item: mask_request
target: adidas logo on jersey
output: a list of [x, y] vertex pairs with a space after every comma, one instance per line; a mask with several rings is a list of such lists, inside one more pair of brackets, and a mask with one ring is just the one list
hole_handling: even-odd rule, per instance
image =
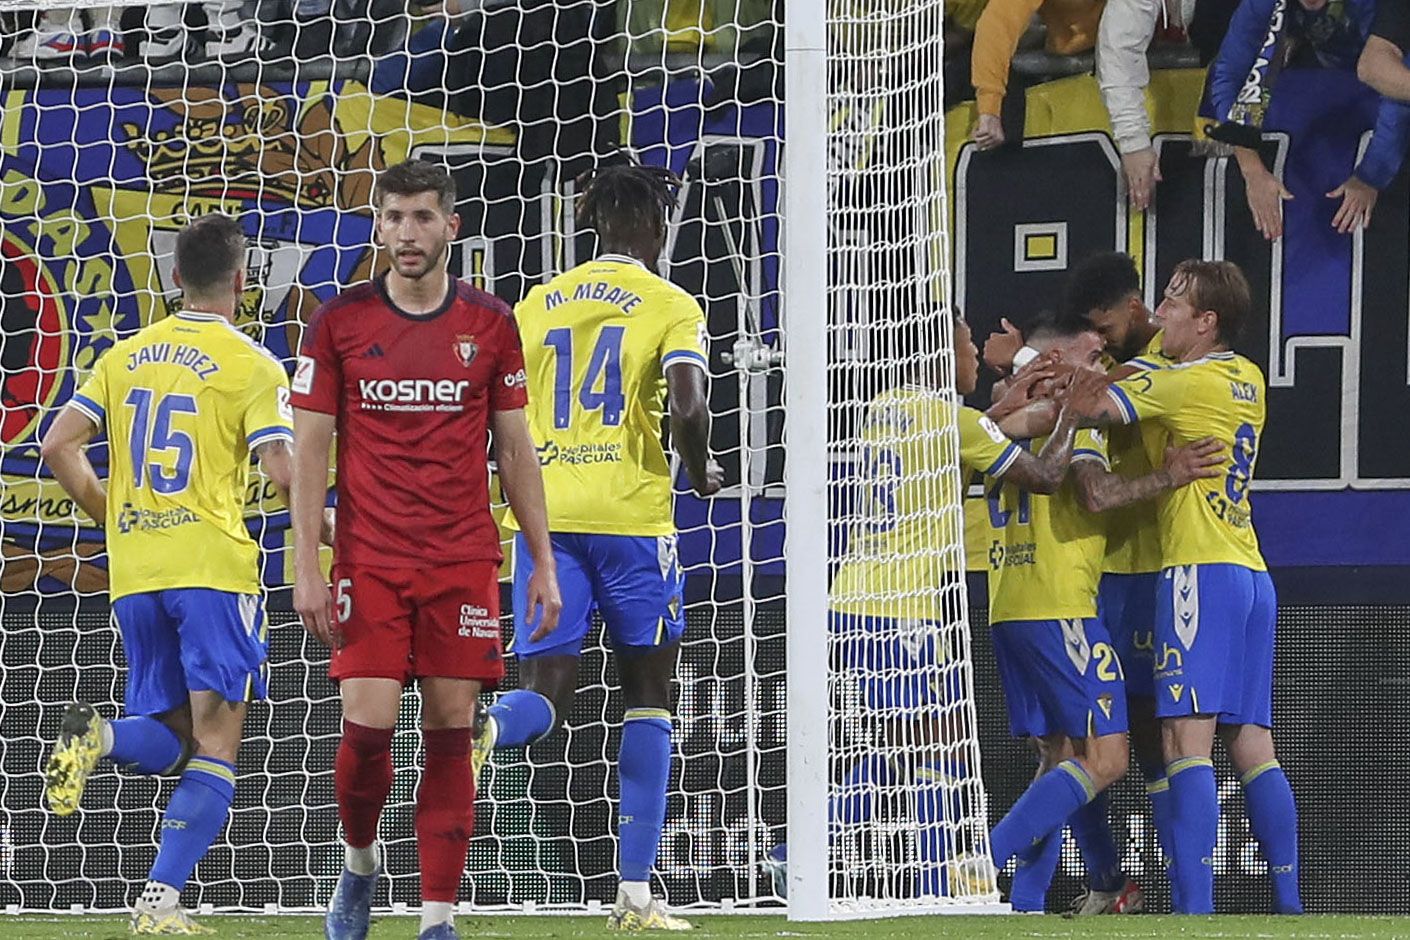
[[380, 344], [375, 343], [368, 347], [364, 354], [364, 358], [383, 358], [385, 354]]

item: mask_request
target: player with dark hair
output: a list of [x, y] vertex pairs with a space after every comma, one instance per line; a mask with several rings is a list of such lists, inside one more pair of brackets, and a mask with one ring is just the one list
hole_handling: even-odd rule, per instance
[[620, 752], [619, 888], [608, 926], [620, 929], [688, 929], [650, 893], [649, 879], [663, 830], [671, 752], [671, 687], [685, 623], [683, 574], [678, 561], [672, 502], [671, 464], [661, 443], [663, 396], [668, 406], [672, 444], [696, 493], [706, 497], [719, 490], [723, 472], [708, 456], [707, 347], [703, 312], [695, 298], [655, 273], [680, 181], [659, 167], [616, 165], [596, 171], [584, 189], [578, 209], [579, 224], [598, 233], [602, 254], [532, 289], [516, 310], [523, 336], [531, 396], [529, 418], [550, 499], [548, 524], [564, 594], [563, 622], [553, 636], [541, 636], [528, 589], [543, 561], [526, 551], [528, 533], [516, 511], [508, 524], [522, 530], [516, 539], [514, 586], [516, 632], [512, 650], [519, 658], [523, 688], [503, 694], [489, 709], [476, 740], [477, 773], [494, 748], [525, 746], [551, 733], [567, 713], [577, 690], [579, 657], [594, 608], [601, 613], [614, 649], [625, 710]]
[[[69, 706], [46, 768], [47, 800], [57, 815], [75, 813], [87, 780], [101, 757], [145, 774], [180, 774], [164, 813], [159, 851], [130, 923], [133, 934], [213, 934], [190, 919], [178, 901], [194, 867], [224, 827], [235, 790], [236, 761], [248, 701], [266, 697], [267, 626], [260, 596], [259, 549], [244, 525], [243, 509], [252, 453], [280, 492], [287, 495], [292, 471], [288, 379], [277, 360], [232, 326], [246, 280], [246, 241], [239, 222], [219, 214], [193, 220], [177, 236], [174, 280], [182, 290], [181, 310], [109, 349], [45, 434], [40, 454], [62, 487], [106, 532], [112, 604], [128, 666], [124, 719], [106, 721], [84, 702]], [[100, 429], [108, 434], [109, 472], [106, 491], [83, 449]]]
[[[560, 605], [538, 461], [527, 420], [523, 354], [513, 317], [505, 303], [447, 274], [449, 244], [458, 231], [454, 185], [444, 168], [414, 160], [386, 169], [374, 187], [377, 239], [392, 267], [371, 283], [345, 291], [319, 309], [308, 327], [293, 378], [294, 422], [298, 445], [294, 482], [295, 607], [310, 631], [333, 649], [329, 675], [339, 682], [344, 718], [333, 780], [346, 843], [345, 864], [325, 920], [326, 935], [333, 940], [360, 940], [367, 935], [371, 897], [382, 867], [376, 844], [378, 822], [393, 780], [391, 745], [406, 682], [420, 680], [425, 765], [417, 795], [416, 832], [421, 871], [421, 940], [456, 938], [452, 916], [474, 820], [474, 783], [469, 764], [472, 720], [478, 693], [503, 676], [499, 626], [499, 535], [489, 510], [487, 434], [492, 430], [500, 477], [523, 530], [523, 548], [538, 564], [522, 591], [527, 602], [542, 611], [537, 634], [553, 630]], [[331, 594], [318, 563], [318, 532], [326, 494], [329, 450], [337, 429], [337, 521]]]
[[[1131, 741], [1152, 804], [1152, 816], [1168, 871], [1173, 864], [1173, 818], [1159, 727], [1154, 710], [1154, 635], [1156, 594], [1162, 565], [1155, 504], [1148, 500], [1111, 510], [1105, 518], [1107, 545], [1097, 604], [1125, 671]], [[1132, 257], [1120, 252], [1099, 252], [1078, 263], [1068, 281], [1065, 302], [1067, 315], [1087, 322], [1103, 338], [1112, 375], [1124, 375], [1136, 368], [1159, 368], [1171, 363], [1160, 351], [1161, 337], [1142, 298], [1140, 277]], [[1112, 427], [1107, 438], [1113, 470], [1128, 480], [1144, 476], [1153, 470], [1150, 455], [1165, 446], [1158, 425]], [[1083, 906], [1094, 911], [1104, 898], [1095, 892], [1082, 897]]]
[[1271, 732], [1271, 698], [1276, 599], [1252, 523], [1249, 492], [1266, 413], [1266, 385], [1259, 367], [1229, 348], [1251, 311], [1250, 289], [1239, 268], [1230, 262], [1191, 260], [1177, 265], [1155, 318], [1162, 330], [1160, 346], [1173, 365], [1139, 372], [1115, 382], [1093, 409], [1099, 420], [1113, 424], [1154, 424], [1177, 446], [1211, 434], [1224, 446], [1218, 477], [1160, 495], [1156, 504], [1162, 564], [1155, 618], [1155, 693], [1175, 822], [1175, 871], [1180, 912], [1209, 914], [1213, 909], [1213, 856], [1220, 816], [1211, 755], [1217, 732], [1243, 782], [1251, 827], [1268, 860], [1278, 913], [1300, 913], [1296, 810], [1290, 786], [1276, 759]]
[[[1125, 876], [1109, 830], [1104, 790], [1126, 773], [1126, 702], [1122, 664], [1097, 613], [1097, 587], [1106, 540], [1104, 524], [1098, 513], [1147, 499], [1207, 474], [1208, 441], [1166, 454], [1166, 466], [1136, 479], [1125, 479], [1108, 471], [1104, 440], [1094, 431], [1080, 431], [1068, 483], [1051, 495], [1030, 493], [1006, 479], [988, 489], [990, 524], [997, 530], [989, 556], [990, 621], [1013, 734], [1038, 741], [1041, 764], [1038, 780], [993, 831], [994, 857], [1000, 867], [1016, 854], [1019, 862], [1010, 899], [1018, 910], [1040, 910], [1059, 854], [1061, 829], [1069, 820], [1089, 871], [1091, 910], [1139, 911], [1139, 889]], [[1026, 340], [1042, 357], [1056, 356], [1060, 364], [1100, 383], [1100, 337], [1083, 322], [1048, 314], [1027, 325]]]

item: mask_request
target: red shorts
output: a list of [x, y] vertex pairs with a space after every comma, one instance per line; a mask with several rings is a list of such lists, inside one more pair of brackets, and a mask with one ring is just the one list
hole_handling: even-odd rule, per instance
[[405, 683], [413, 678], [438, 677], [479, 680], [488, 688], [496, 687], [504, 672], [501, 642], [499, 563], [481, 560], [425, 569], [389, 568], [335, 564], [332, 573], [335, 621], [343, 636], [342, 645], [333, 652], [328, 675], [335, 680], [364, 677], [391, 678]]

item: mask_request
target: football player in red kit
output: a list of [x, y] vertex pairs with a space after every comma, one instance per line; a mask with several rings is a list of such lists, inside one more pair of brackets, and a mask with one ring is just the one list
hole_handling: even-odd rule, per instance
[[[538, 460], [523, 410], [526, 403], [524, 360], [515, 320], [505, 303], [447, 274], [448, 245], [458, 230], [454, 183], [443, 168], [414, 160], [386, 169], [374, 187], [377, 238], [392, 267], [371, 283], [345, 291], [318, 310], [308, 327], [292, 381], [296, 451], [292, 500], [295, 543], [295, 607], [310, 630], [333, 649], [329, 675], [339, 682], [345, 722], [335, 764], [335, 786], [346, 846], [345, 865], [326, 918], [327, 938], [361, 940], [367, 934], [371, 899], [381, 868], [376, 839], [378, 820], [394, 778], [390, 748], [405, 683], [420, 680], [425, 763], [415, 815], [422, 888], [421, 940], [456, 939], [451, 916], [473, 827], [474, 786], [469, 763], [473, 709], [481, 688], [492, 688], [502, 675], [498, 577], [501, 544], [489, 507], [487, 433], [492, 429], [499, 472], [536, 567], [529, 602], [542, 609], [541, 634], [554, 629], [561, 605]], [[319, 569], [317, 550], [325, 499], [329, 448], [337, 431], [337, 515], [331, 592]]]

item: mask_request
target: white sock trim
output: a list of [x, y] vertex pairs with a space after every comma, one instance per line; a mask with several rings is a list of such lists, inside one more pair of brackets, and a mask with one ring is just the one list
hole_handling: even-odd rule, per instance
[[429, 928], [442, 923], [447, 923], [453, 925], [453, 903], [447, 902], [423, 901], [419, 932], [423, 932]]
[[649, 882], [645, 881], [623, 881], [619, 883], [618, 900], [623, 901], [638, 909], [646, 907], [652, 901], [652, 897]]
[[180, 897], [180, 891], [175, 887], [158, 882], [149, 880], [146, 884], [136, 906], [139, 911], [155, 912], [169, 910], [179, 905]]
[[365, 877], [371, 875], [376, 871], [378, 864], [378, 851], [377, 842], [363, 848], [356, 848], [345, 844], [345, 867], [354, 874]]

